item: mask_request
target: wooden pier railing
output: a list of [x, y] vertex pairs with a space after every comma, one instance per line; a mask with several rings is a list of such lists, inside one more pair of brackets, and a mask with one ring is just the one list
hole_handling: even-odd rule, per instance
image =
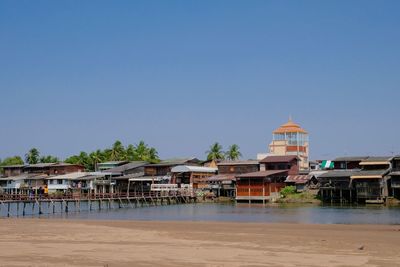
[[149, 191], [151, 192], [129, 193], [131, 194], [121, 193], [112, 193], [90, 194], [78, 193], [30, 195], [28, 194], [0, 194], [0, 217], [23, 216], [29, 215], [32, 216], [44, 214], [66, 213], [71, 212], [89, 211], [106, 209], [125, 208], [134, 208], [138, 207], [189, 203], [197, 201], [191, 192], [187, 191]]

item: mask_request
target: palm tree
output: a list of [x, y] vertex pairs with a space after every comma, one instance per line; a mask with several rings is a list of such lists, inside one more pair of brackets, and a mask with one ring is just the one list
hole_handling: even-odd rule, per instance
[[240, 158], [242, 155], [240, 151], [238, 150], [240, 149], [238, 145], [236, 144], [232, 144], [234, 145], [231, 145], [226, 153], [227, 160], [228, 159], [232, 161], [240, 159]]
[[207, 160], [217, 160], [224, 159], [224, 152], [222, 150], [222, 146], [217, 142], [211, 146], [209, 151], [206, 151], [207, 155]]
[[139, 142], [139, 143], [136, 147], [135, 151], [136, 156], [136, 160], [141, 160], [146, 161], [148, 158], [148, 146], [143, 140]]
[[159, 162], [159, 158], [157, 150], [153, 147], [151, 147], [148, 151], [148, 161], [152, 163], [156, 163]]
[[39, 163], [39, 156], [40, 154], [38, 150], [39, 149], [33, 148], [28, 151], [28, 152], [25, 156], [25, 161], [30, 164], [35, 164]]
[[98, 163], [102, 162], [103, 154], [102, 156], [102, 151], [99, 149], [97, 149], [97, 150], [91, 153], [90, 154], [89, 156], [92, 161], [93, 165], [93, 169], [96, 171], [97, 171], [97, 167]]
[[135, 147], [131, 144], [130, 143], [126, 149], [126, 153], [127, 159], [129, 161], [135, 161], [136, 152]]
[[113, 146], [111, 150], [111, 160], [117, 161], [120, 160], [124, 160], [126, 158], [125, 155], [125, 151], [124, 147], [121, 142], [122, 141], [117, 140], [113, 145]]

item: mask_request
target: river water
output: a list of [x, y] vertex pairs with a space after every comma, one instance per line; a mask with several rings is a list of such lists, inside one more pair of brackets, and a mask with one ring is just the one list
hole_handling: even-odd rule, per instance
[[270, 205], [254, 204], [212, 204], [200, 203], [196, 204], [175, 205], [118, 209], [87, 212], [74, 212], [66, 214], [46, 215], [40, 216], [47, 218], [82, 219], [97, 220], [147, 220], [170, 221], [220, 221], [243, 222], [296, 223], [319, 224], [400, 224], [400, 207], [370, 206], [322, 206], [283, 204]]

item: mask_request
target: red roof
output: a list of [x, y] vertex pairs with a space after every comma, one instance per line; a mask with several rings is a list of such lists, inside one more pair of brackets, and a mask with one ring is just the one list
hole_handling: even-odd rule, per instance
[[199, 181], [203, 182], [220, 181], [231, 181], [235, 179], [235, 175], [233, 174], [218, 174], [220, 175], [216, 175], [209, 177], [199, 179]]
[[235, 176], [238, 178], [263, 178], [271, 176], [276, 174], [280, 174], [287, 173], [287, 170], [266, 170], [268, 171], [263, 171], [248, 173]]
[[268, 156], [259, 162], [262, 163], [288, 163], [294, 160], [299, 158], [295, 155], [286, 155], [284, 156]]
[[285, 182], [293, 182], [297, 184], [303, 184], [308, 182], [313, 176], [314, 175], [290, 175], [286, 178]]

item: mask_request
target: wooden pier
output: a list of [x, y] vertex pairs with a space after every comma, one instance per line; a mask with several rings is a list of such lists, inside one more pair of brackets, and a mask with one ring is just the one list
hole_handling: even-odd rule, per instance
[[127, 208], [133, 208], [166, 205], [192, 203], [197, 200], [190, 192], [152, 192], [130, 194], [79, 194], [47, 195], [33, 195], [35, 196], [16, 194], [4, 194], [0, 195], [0, 217], [38, 216], [39, 215], [87, 211], [104, 210]]

